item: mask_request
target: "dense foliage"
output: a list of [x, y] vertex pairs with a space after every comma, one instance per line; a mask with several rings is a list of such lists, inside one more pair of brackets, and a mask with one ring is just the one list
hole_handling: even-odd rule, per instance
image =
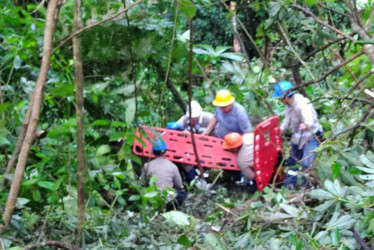
[[[373, 36], [373, 1], [317, 1], [313, 0], [303, 1], [236, 1], [236, 11], [230, 11], [230, 1], [195, 0], [149, 1], [140, 3], [115, 19], [86, 30], [80, 34], [84, 73], [86, 176], [86, 222], [84, 226], [82, 246], [89, 249], [118, 248], [146, 249], [150, 248], [179, 249], [190, 247], [201, 249], [357, 249], [374, 246], [374, 211], [373, 98], [364, 94], [364, 90], [373, 88], [373, 41], [362, 36], [357, 27], [364, 27], [369, 37]], [[236, 100], [245, 106], [254, 125], [272, 114], [282, 115], [284, 106], [270, 97], [276, 80], [287, 79], [302, 87], [298, 90], [308, 96], [316, 108], [327, 139], [319, 148], [316, 166], [304, 174], [313, 181], [313, 188], [301, 187], [297, 192], [270, 185], [261, 194], [249, 195], [219, 178], [211, 188], [200, 190], [193, 185], [189, 189], [189, 197], [179, 211], [165, 212], [165, 193], [158, 191], [152, 179], [150, 185], [138, 181], [142, 161], [130, 152], [137, 126], [141, 124], [164, 127], [168, 121], [176, 120], [183, 114], [188, 97], [188, 57], [189, 35], [188, 20], [193, 17], [194, 44], [192, 72], [193, 99], [198, 100], [206, 110], [215, 111], [211, 104], [216, 89], [228, 88], [235, 94]], [[54, 39], [54, 51], [45, 89], [37, 136], [30, 151], [16, 207], [10, 224], [0, 237], [1, 247], [14, 249], [35, 243], [53, 240], [72, 244], [77, 241], [75, 232], [77, 227], [76, 136], [74, 61], [70, 39], [60, 47], [60, 42], [72, 33], [74, 1], [65, 1], [61, 8]], [[17, 140], [40, 68], [47, 3], [43, 1], [1, 1], [0, 6], [0, 179], [3, 183], [0, 192], [0, 210], [4, 210], [13, 174], [4, 174]], [[84, 26], [103, 20], [136, 2], [115, 0], [106, 1], [84, 0], [82, 8]], [[245, 46], [240, 53], [233, 51], [233, 19], [236, 19], [239, 36]], [[116, 147], [118, 139], [124, 139], [122, 147]], [[182, 97], [184, 103], [178, 102], [176, 92]], [[218, 173], [212, 170], [211, 183]]]

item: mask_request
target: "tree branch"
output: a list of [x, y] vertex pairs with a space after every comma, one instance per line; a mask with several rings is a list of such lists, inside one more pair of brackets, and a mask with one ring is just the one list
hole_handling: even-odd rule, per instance
[[67, 243], [64, 243], [56, 241], [47, 241], [45, 242], [38, 243], [30, 245], [29, 245], [23, 248], [24, 250], [28, 250], [36, 248], [40, 248], [40, 247], [44, 248], [46, 246], [54, 246], [60, 248], [68, 249], [73, 250], [82, 250], [84, 249]]
[[79, 35], [81, 33], [86, 30], [102, 24], [112, 20], [131, 9], [133, 7], [141, 3], [144, 0], [139, 0], [134, 3], [130, 5], [124, 9], [113, 15], [105, 19], [91, 24], [84, 27], [80, 29], [75, 31], [65, 38], [61, 40], [60, 41], [58, 46], [53, 50], [52, 54], [65, 44], [67, 42], [75, 36]]
[[350, 18], [350, 16], [346, 14], [336, 10], [336, 9], [331, 8], [325, 5], [325, 4], [321, 4], [319, 5], [323, 7], [321, 8], [323, 8], [338, 14], [347, 18]]
[[339, 64], [331, 69], [321, 77], [317, 79], [307, 82], [304, 83], [294, 88], [297, 89], [303, 87], [319, 82], [323, 80], [336, 71], [342, 67], [355, 59], [363, 54], [365, 54], [361, 51], [360, 51], [347, 60]]
[[[341, 37], [337, 39], [326, 44], [320, 48], [315, 50], [308, 54], [305, 58], [305, 60], [307, 60], [311, 57], [315, 55], [317, 53], [324, 50], [332, 45], [341, 41], [347, 38], [344, 37]], [[350, 34], [350, 35], [354, 35], [352, 34], [354, 33]]]
[[343, 99], [346, 99], [352, 92], [356, 87], [357, 89], [357, 85], [358, 86], [365, 80], [374, 73], [374, 71], [372, 70], [370, 71], [363, 77], [358, 81], [356, 82], [354, 86], [352, 86], [345, 96], [344, 95]]
[[311, 17], [318, 23], [328, 28], [346, 38], [352, 41], [357, 41], [351, 36], [346, 34], [342, 31], [330, 25], [327, 21], [323, 21], [316, 16], [309, 10], [299, 5], [294, 2], [292, 6], [301, 11], [306, 15]]
[[362, 117], [360, 120], [360, 121], [344, 130], [325, 140], [322, 144], [324, 144], [329, 141], [331, 141], [337, 138], [342, 135], [347, 133], [352, 130], [356, 129], [364, 125], [362, 123], [368, 120], [370, 117], [374, 116], [374, 111], [371, 111], [373, 104], [371, 104], [368, 110]]
[[366, 29], [369, 30], [370, 30], [370, 28], [372, 24], [374, 16], [374, 1], [372, 7], [371, 5], [371, 10], [369, 18], [367, 24]]
[[[353, 17], [350, 18], [351, 22], [352, 31], [358, 34], [362, 40], [366, 40], [367, 41], [372, 39], [365, 28], [367, 27], [363, 24], [363, 21], [361, 17], [360, 17], [352, 4], [350, 0], [345, 0], [345, 2], [349, 7], [353, 13]], [[364, 45], [363, 46], [363, 50], [368, 56], [370, 60], [372, 65], [374, 65], [374, 45], [372, 44], [366, 44]]]

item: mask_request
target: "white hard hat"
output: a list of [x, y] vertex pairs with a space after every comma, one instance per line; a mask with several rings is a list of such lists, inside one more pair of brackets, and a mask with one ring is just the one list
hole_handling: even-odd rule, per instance
[[[192, 118], [196, 118], [200, 117], [200, 116], [202, 112], [202, 108], [198, 102], [196, 101], [191, 101], [191, 107], [192, 111], [191, 116]], [[186, 113], [189, 117], [189, 112], [188, 107], [187, 105], [187, 113]]]

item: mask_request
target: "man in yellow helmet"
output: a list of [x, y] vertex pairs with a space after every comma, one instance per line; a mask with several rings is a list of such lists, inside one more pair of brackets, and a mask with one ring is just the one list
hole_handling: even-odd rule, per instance
[[211, 119], [209, 124], [205, 131], [201, 134], [205, 135], [209, 135], [215, 127], [215, 133], [217, 137], [222, 138], [226, 135], [231, 132], [236, 132], [242, 135], [251, 132], [252, 130], [248, 114], [244, 107], [240, 104], [234, 101], [235, 99], [228, 90], [221, 90], [217, 92], [213, 105], [217, 107], [214, 117]]

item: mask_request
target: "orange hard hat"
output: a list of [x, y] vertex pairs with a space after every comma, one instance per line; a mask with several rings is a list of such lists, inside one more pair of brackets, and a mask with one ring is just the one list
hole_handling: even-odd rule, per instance
[[225, 136], [224, 137], [223, 143], [222, 145], [224, 149], [234, 149], [239, 147], [243, 144], [243, 140], [241, 135], [239, 133], [233, 132], [231, 133], [230, 133]]
[[218, 91], [215, 97], [215, 100], [213, 101], [213, 105], [219, 107], [224, 107], [228, 106], [233, 103], [234, 103], [235, 99], [228, 90], [224, 89]]

